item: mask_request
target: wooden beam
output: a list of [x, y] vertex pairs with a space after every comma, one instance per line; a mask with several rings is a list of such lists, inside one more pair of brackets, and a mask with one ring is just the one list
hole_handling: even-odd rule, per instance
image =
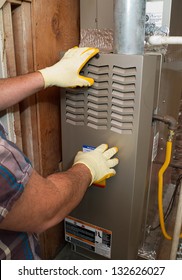
[[5, 47], [7, 59], [7, 67], [8, 75], [9, 77], [13, 77], [16, 76], [16, 65], [15, 60], [14, 43], [14, 39], [12, 21], [11, 4], [7, 2], [3, 7], [2, 11], [3, 11], [4, 32], [5, 36]]
[[[1, 78], [7, 78], [7, 71], [6, 56], [5, 45], [4, 26], [3, 16], [2, 9], [0, 9], [0, 72]], [[11, 141], [16, 142], [16, 138], [14, 124], [14, 115], [12, 111], [13, 110], [4, 110], [0, 112], [0, 117], [2, 122], [5, 127], [8, 134], [8, 139]]]
[[[16, 70], [15, 54], [14, 41], [13, 26], [12, 19], [12, 15], [11, 4], [7, 1], [3, 6], [2, 10], [3, 14], [4, 31], [6, 59], [7, 63], [7, 73], [8, 77], [13, 77], [17, 75]], [[20, 121], [19, 106], [18, 104], [7, 110], [13, 111], [15, 120], [14, 123], [16, 139], [16, 143], [19, 148], [22, 149], [22, 141], [21, 128]]]
[[6, 1], [12, 4], [21, 5], [22, 1], [20, 0], [8, 0]]
[[2, 8], [5, 3], [5, 2], [14, 3], [12, 4], [17, 4], [21, 5], [22, 2], [32, 2], [32, 0], [0, 0], [0, 10]]
[[2, 9], [0, 9], [0, 46], [1, 44], [0, 49], [0, 58], [1, 62], [0, 60], [1, 65], [0, 63], [1, 71], [1, 77], [3, 78], [7, 78], [7, 66], [6, 59], [5, 46], [5, 42], [4, 25]]
[[[37, 0], [32, 2], [33, 20], [34, 49], [35, 58], [34, 56], [35, 66], [35, 70], [49, 66], [56, 62], [60, 59], [60, 52], [79, 44], [79, 0], [65, 0], [61, 1], [57, 0]], [[49, 88], [45, 91], [37, 94], [37, 102], [39, 141], [40, 144], [39, 149], [41, 162], [40, 165], [41, 174], [44, 176], [50, 175], [49, 174], [58, 170], [58, 166], [61, 159], [61, 139], [60, 112], [60, 108], [59, 104], [60, 100], [60, 88]]]
[[7, 0], [0, 0], [0, 8], [2, 8], [4, 4], [6, 1]]
[[[32, 39], [31, 16], [31, 3], [23, 1], [21, 5], [13, 9], [12, 15], [14, 35], [15, 53], [17, 69], [17, 75], [25, 74], [29, 72], [33, 72], [34, 68], [33, 59], [33, 44]], [[36, 100], [36, 96], [34, 95], [19, 103], [20, 113], [21, 127], [22, 135], [23, 151], [28, 157], [31, 161], [35, 169], [39, 172], [39, 165], [38, 134], [37, 119]]]

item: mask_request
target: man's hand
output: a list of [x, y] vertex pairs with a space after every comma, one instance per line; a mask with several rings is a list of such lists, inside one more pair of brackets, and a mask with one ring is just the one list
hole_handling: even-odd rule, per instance
[[118, 147], [113, 147], [109, 149], [107, 144], [103, 144], [99, 146], [95, 149], [95, 150], [87, 152], [83, 152], [79, 151], [76, 156], [74, 160], [74, 165], [80, 163], [84, 164], [88, 167], [90, 171], [92, 176], [92, 180], [90, 185], [93, 183], [98, 183], [116, 174], [116, 171], [112, 168], [118, 164], [118, 159], [116, 158], [111, 159], [118, 151]]
[[80, 71], [87, 62], [100, 51], [96, 48], [89, 48], [85, 47], [81, 48], [75, 47], [66, 52], [62, 59], [59, 62], [52, 66], [38, 71], [41, 72], [41, 73], [44, 79], [45, 84], [45, 88], [52, 86], [67, 87], [72, 87], [81, 86], [79, 87], [87, 86], [91, 86], [94, 82], [95, 81], [91, 78], [86, 77], [79, 75]]

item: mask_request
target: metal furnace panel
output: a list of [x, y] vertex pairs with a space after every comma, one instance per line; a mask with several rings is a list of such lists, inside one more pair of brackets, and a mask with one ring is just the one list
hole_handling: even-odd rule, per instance
[[[158, 86], [159, 55], [144, 55], [146, 56], [132, 55], [128, 56], [115, 54], [101, 54], [99, 58], [93, 58], [84, 69], [83, 74], [94, 78], [95, 82], [91, 88], [68, 89], [61, 94], [62, 145], [63, 165], [63, 171], [72, 165], [75, 154], [85, 145], [96, 147], [102, 143], [107, 143], [111, 146], [118, 146], [119, 150], [118, 155], [120, 162], [116, 169], [117, 175], [107, 180], [106, 188], [102, 188], [94, 186], [90, 187], [81, 203], [70, 215], [75, 218], [98, 227], [108, 230], [112, 236], [111, 254], [110, 259], [136, 259], [141, 231], [141, 226], [144, 208], [143, 208], [148, 185], [148, 174], [151, 163], [151, 140], [152, 116], [155, 105]], [[104, 257], [84, 249], [84, 254], [91, 258], [100, 259], [104, 259]], [[81, 247], [76, 246], [76, 250], [79, 251]]]

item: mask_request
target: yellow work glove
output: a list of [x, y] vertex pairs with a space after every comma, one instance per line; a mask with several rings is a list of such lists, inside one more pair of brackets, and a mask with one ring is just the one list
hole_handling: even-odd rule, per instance
[[73, 165], [80, 163], [81, 163], [87, 166], [90, 171], [92, 176], [92, 180], [90, 185], [93, 183], [98, 183], [116, 174], [116, 171], [112, 168], [118, 164], [118, 159], [116, 158], [111, 159], [118, 151], [118, 147], [113, 147], [109, 149], [107, 144], [102, 144], [99, 146], [94, 150], [86, 152], [83, 152], [79, 151], [76, 156], [74, 160], [74, 164]]
[[81, 86], [79, 87], [87, 86], [91, 86], [94, 82], [95, 81], [91, 78], [86, 77], [79, 75], [80, 71], [83, 67], [89, 60], [90, 59], [99, 52], [99, 49], [95, 48], [89, 48], [85, 47], [81, 48], [75, 47], [71, 49], [70, 49], [66, 52], [61, 60], [57, 63], [50, 67], [43, 69], [38, 71], [41, 72], [45, 82], [45, 88], [52, 86], [67, 87], [72, 87]]

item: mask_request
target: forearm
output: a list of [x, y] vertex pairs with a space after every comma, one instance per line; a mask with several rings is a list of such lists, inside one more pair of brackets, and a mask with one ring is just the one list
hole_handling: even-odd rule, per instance
[[[57, 189], [59, 196], [60, 194], [61, 205], [60, 207], [60, 203], [58, 200], [57, 208], [54, 212], [52, 222], [50, 219], [50, 223], [55, 224], [56, 224], [66, 216], [79, 204], [83, 197], [91, 181], [91, 176], [90, 172], [86, 166], [82, 164], [77, 165], [79, 166], [74, 166], [65, 172], [64, 173], [56, 174], [56, 173], [52, 175], [47, 178]], [[49, 224], [47, 224], [47, 228], [50, 228]]]
[[14, 205], [12, 209], [0, 225], [0, 228], [8, 230], [34, 232], [41, 232], [57, 224], [63, 220], [65, 216], [69, 214], [79, 203], [83, 197], [91, 181], [91, 174], [87, 167], [81, 164], [74, 166], [65, 172], [53, 174], [46, 179], [43, 178], [34, 171], [23, 193]]
[[44, 81], [42, 75], [38, 72], [33, 72], [35, 73], [26, 74], [21, 76], [4, 79], [0, 79], [0, 111], [14, 105], [19, 102], [44, 88]]

